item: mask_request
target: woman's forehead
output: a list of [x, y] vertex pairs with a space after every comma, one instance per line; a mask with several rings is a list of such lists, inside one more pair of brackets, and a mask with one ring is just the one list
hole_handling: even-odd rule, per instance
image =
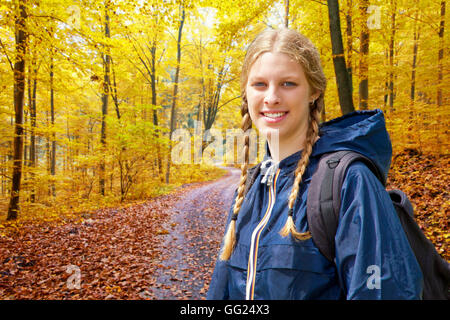
[[254, 77], [271, 75], [275, 75], [280, 73], [284, 76], [300, 76], [300, 77], [304, 76], [304, 72], [302, 67], [299, 62], [294, 59], [290, 56], [284, 53], [276, 52], [265, 52], [258, 57], [252, 65], [250, 69], [249, 76]]

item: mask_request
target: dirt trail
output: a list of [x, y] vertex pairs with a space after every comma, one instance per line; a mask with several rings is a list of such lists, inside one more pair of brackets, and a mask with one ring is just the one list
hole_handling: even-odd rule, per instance
[[229, 174], [223, 178], [195, 189], [186, 194], [182, 200], [176, 203], [171, 211], [170, 220], [164, 224], [164, 229], [168, 231], [160, 249], [162, 259], [161, 268], [154, 272], [156, 283], [149, 291], [150, 295], [142, 298], [161, 299], [205, 299], [207, 290], [222, 239], [227, 215], [231, 205], [241, 170], [233, 168], [227, 168]]
[[239, 177], [239, 169], [227, 168], [228, 174], [216, 181], [187, 185], [170, 194], [124, 208], [100, 209], [82, 222], [69, 222], [61, 225], [45, 224], [23, 224], [14, 235], [0, 236], [0, 299], [197, 299], [204, 299], [206, 294], [221, 242], [228, 213]]

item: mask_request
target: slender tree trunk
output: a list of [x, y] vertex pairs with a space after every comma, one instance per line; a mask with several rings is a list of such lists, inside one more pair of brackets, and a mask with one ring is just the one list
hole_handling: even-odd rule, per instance
[[[31, 111], [32, 96], [31, 91], [31, 69], [29, 63], [28, 66], [28, 71], [26, 77], [27, 84], [28, 102], [28, 111], [25, 107], [25, 101], [24, 104], [24, 122], [25, 126], [30, 120], [30, 133], [31, 131], [31, 115], [30, 117]], [[30, 167], [30, 155], [29, 157], [30, 151], [30, 143], [28, 143], [28, 147], [26, 142], [28, 138], [28, 135], [26, 131], [24, 133], [24, 155], [23, 157], [24, 161], [24, 165]], [[25, 180], [27, 180], [26, 174], [25, 172], [24, 179]]]
[[[52, 46], [50, 49], [51, 56], [50, 65], [50, 106], [51, 126], [54, 130], [55, 121], [54, 95], [54, 50]], [[52, 137], [50, 157], [50, 172], [53, 177], [56, 173], [56, 138], [55, 133], [52, 129]], [[50, 187], [52, 196], [55, 197], [56, 195], [56, 191], [54, 182], [53, 181]]]
[[15, 220], [18, 216], [23, 159], [23, 110], [24, 102], [25, 80], [25, 58], [27, 43], [27, 35], [25, 22], [27, 18], [26, 7], [26, 0], [18, 0], [18, 9], [16, 6], [15, 28], [16, 56], [14, 66], [14, 98], [15, 116], [14, 131], [13, 164], [11, 195], [8, 209], [7, 220]]
[[114, 64], [112, 57], [110, 57], [110, 63], [113, 79], [113, 84], [112, 88], [110, 88], [111, 97], [112, 97], [115, 107], [117, 118], [119, 121], [121, 118], [120, 110], [119, 106], [120, 104], [118, 98], [117, 86], [116, 79]]
[[289, 0], [285, 0], [285, 23], [284, 23], [286, 28], [290, 27], [289, 26]]
[[30, 122], [31, 126], [30, 141], [30, 155], [29, 157], [30, 161], [30, 165], [32, 168], [30, 176], [31, 176], [32, 186], [30, 200], [33, 204], [36, 200], [36, 191], [34, 178], [35, 174], [34, 170], [36, 169], [37, 165], [36, 132], [36, 126], [37, 108], [36, 104], [37, 98], [37, 79], [38, 71], [36, 65], [36, 57], [33, 57], [32, 64], [33, 68], [32, 75], [33, 80], [32, 85], [32, 89], [30, 105]]
[[394, 91], [394, 65], [395, 43], [395, 39], [396, 23], [395, 18], [396, 20], [396, 0], [391, 0], [391, 11], [392, 9], [391, 18], [391, 31], [389, 45], [389, 86], [388, 84], [389, 92], [389, 107], [391, 112], [394, 111], [394, 98], [395, 100]]
[[[176, 112], [175, 114], [177, 97], [180, 66], [181, 56], [181, 43], [182, 31], [184, 23], [185, 17], [185, 11], [184, 6], [181, 6], [181, 18], [178, 32], [177, 49], [177, 64], [175, 76], [174, 90], [171, 110], [170, 125], [170, 141], [172, 138], [172, 134], [175, 128], [176, 120]], [[170, 144], [169, 148], [168, 157], [165, 181], [168, 185], [170, 176], [171, 154], [172, 149]]]
[[347, 70], [342, 40], [339, 13], [339, 5], [338, 0], [328, 0], [329, 24], [332, 46], [333, 61], [337, 83], [339, 99], [342, 114], [346, 114], [350, 112], [354, 111], [350, 78]]
[[438, 64], [438, 74], [437, 97], [437, 106], [440, 107], [442, 106], [442, 91], [443, 69], [444, 47], [444, 38], [445, 16], [445, 6], [446, 2], [445, 1], [441, 1], [441, 17], [439, 29], [439, 41]]
[[410, 99], [414, 105], [415, 99], [416, 76], [417, 57], [418, 53], [418, 49], [420, 34], [420, 30], [418, 22], [417, 23], [418, 17], [418, 10], [417, 10], [415, 15], [414, 26], [414, 34], [413, 55], [412, 67], [411, 76], [411, 82]]
[[[156, 39], [154, 39], [151, 49], [151, 83], [152, 103], [153, 107], [157, 105], [156, 76]], [[162, 157], [159, 143], [156, 144], [157, 154], [157, 165], [158, 175], [163, 182], [163, 176], [162, 172], [163, 168], [162, 161]], [[158, 114], [156, 109], [153, 109], [153, 123], [156, 128], [158, 127]], [[155, 138], [158, 139], [160, 134], [160, 130], [155, 130]]]
[[[385, 109], [386, 111], [389, 98], [389, 72], [386, 72], [384, 82], [384, 111]], [[389, 66], [389, 48], [385, 48], [385, 66]]]
[[[106, 53], [103, 57], [104, 73], [103, 89], [102, 98], [102, 110], [101, 133], [101, 141], [102, 149], [106, 152], [106, 122], [105, 122], [108, 110], [108, 102], [110, 83], [110, 61], [109, 48], [107, 47], [105, 48]], [[101, 195], [105, 195], [105, 162], [103, 159], [100, 163], [100, 177], [99, 182]], [[105, 1], [105, 37], [110, 39], [110, 29], [109, 20], [110, 22], [109, 13], [109, 0]]]
[[351, 90], [352, 94], [353, 92], [353, 69], [352, 65], [353, 47], [352, 21], [352, 9], [353, 5], [352, 0], [347, 0], [346, 26], [347, 46], [347, 70], [349, 78]]
[[367, 11], [369, 4], [369, 0], [361, 0], [359, 6], [361, 17], [360, 49], [359, 78], [359, 110], [367, 110], [368, 108], [369, 91], [368, 76], [369, 76], [368, 71], [369, 43], [369, 34], [370, 36], [369, 29], [367, 24], [368, 16]]

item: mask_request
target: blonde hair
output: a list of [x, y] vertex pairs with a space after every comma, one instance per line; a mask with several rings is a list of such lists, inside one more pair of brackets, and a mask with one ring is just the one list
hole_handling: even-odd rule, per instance
[[[252, 122], [248, 110], [248, 105], [246, 95], [246, 87], [250, 70], [255, 61], [265, 52], [277, 52], [287, 54], [301, 65], [305, 73], [306, 78], [313, 92], [321, 93], [317, 99], [310, 105], [309, 124], [303, 151], [297, 166], [293, 185], [288, 202], [288, 215], [285, 226], [281, 229], [280, 233], [284, 238], [290, 234], [296, 239], [305, 240], [311, 238], [310, 231], [302, 233], [296, 230], [293, 218], [293, 208], [299, 192], [300, 183], [309, 161], [313, 146], [319, 134], [320, 114], [324, 106], [324, 94], [326, 87], [326, 78], [322, 68], [318, 51], [308, 38], [294, 30], [283, 28], [278, 30], [268, 29], [260, 33], [249, 46], [243, 64], [241, 76], [241, 92], [242, 102], [241, 109], [242, 121], [241, 128], [244, 132], [252, 127]], [[236, 240], [236, 219], [244, 198], [245, 183], [247, 178], [249, 141], [247, 136], [244, 145], [244, 163], [241, 167], [241, 174], [232, 216], [224, 240], [224, 244], [220, 256], [220, 260], [228, 260], [234, 248]]]

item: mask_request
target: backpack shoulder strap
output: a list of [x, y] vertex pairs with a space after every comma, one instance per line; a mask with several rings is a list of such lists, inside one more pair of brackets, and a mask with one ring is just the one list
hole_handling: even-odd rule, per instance
[[248, 168], [246, 183], [245, 182], [244, 194], [244, 198], [245, 196], [251, 187], [254, 183], [258, 176], [260, 172], [261, 163], [258, 163], [257, 165], [249, 169]]
[[384, 185], [384, 180], [383, 175], [372, 161], [366, 157], [354, 151], [339, 151], [331, 153], [324, 154], [320, 159], [315, 172], [310, 183], [307, 199], [307, 218], [310, 231], [314, 242], [324, 256], [329, 260], [334, 262], [335, 254], [335, 248], [334, 239], [338, 225], [341, 197], [341, 189], [348, 166], [355, 161], [362, 161], [369, 167]]

